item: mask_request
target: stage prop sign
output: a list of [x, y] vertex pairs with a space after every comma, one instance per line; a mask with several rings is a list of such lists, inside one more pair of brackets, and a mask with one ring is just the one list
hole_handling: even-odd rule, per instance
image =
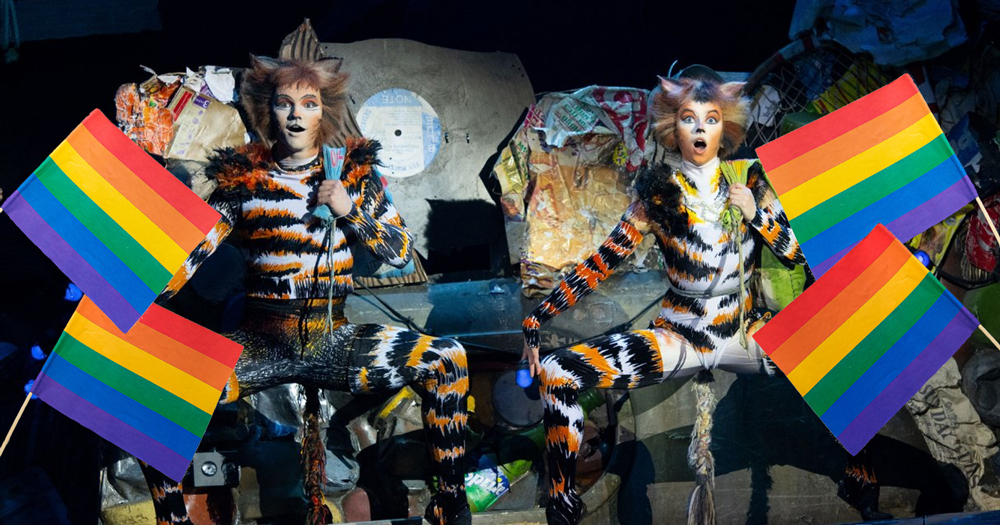
[[893, 235], [888, 228], [879, 223], [872, 232], [838, 260], [825, 274], [755, 334], [754, 338], [787, 377], [823, 422], [852, 455], [856, 454], [953, 354], [979, 326], [979, 322]]
[[820, 278], [879, 223], [884, 224], [898, 239], [905, 241], [933, 226], [972, 200], [978, 200], [977, 192], [910, 76], [905, 75], [886, 86], [826, 116], [760, 147], [756, 151], [788, 217], [793, 231], [814, 274]]
[[242, 351], [242, 346], [156, 305], [152, 306], [126, 335], [92, 301], [84, 297], [35, 381], [31, 392], [49, 405], [152, 466], [175, 481], [181, 480], [202, 438], [226, 383]]
[[95, 110], [60, 144], [28, 179], [5, 201], [3, 209], [17, 225], [122, 331], [127, 332], [153, 302], [188, 256], [211, 230], [220, 218], [219, 214], [130, 140], [99, 111]]

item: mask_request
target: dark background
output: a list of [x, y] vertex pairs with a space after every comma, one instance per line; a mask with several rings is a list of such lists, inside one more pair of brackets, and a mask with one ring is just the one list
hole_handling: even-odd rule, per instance
[[[113, 94], [120, 84], [147, 79], [140, 63], [162, 73], [209, 65], [245, 67], [250, 53], [274, 56], [283, 38], [308, 16], [322, 42], [348, 42], [373, 38], [406, 38], [437, 46], [474, 51], [502, 51], [518, 55], [537, 93], [573, 89], [592, 84], [651, 87], [657, 74], [666, 75], [675, 59], [682, 66], [700, 62], [721, 71], [750, 71], [787, 42], [794, 1], [682, 2], [627, 0], [572, 2], [509, 1], [505, 2], [446, 1], [318, 2], [283, 0], [272, 2], [214, 2], [177, 0], [158, 3], [161, 30], [24, 42], [18, 60], [0, 67], [0, 186], [8, 196], [94, 107], [114, 116]], [[24, 356], [33, 343], [50, 349], [74, 305], [60, 299], [68, 281], [6, 217], [0, 215], [0, 340], [18, 345], [19, 355], [0, 359], [0, 431], [5, 431], [24, 398], [22, 387], [41, 364]], [[52, 480], [74, 523], [95, 524], [98, 509], [96, 467], [102, 440], [40, 403], [31, 404], [0, 464], [0, 506], [29, 466], [41, 466]], [[68, 23], [57, 10], [50, 14], [54, 22]]]
[[[621, 0], [602, 2], [547, 2], [516, 0], [505, 2], [442, 1], [327, 2], [294, 0], [267, 2], [218, 2], [191, 0], [163, 0], [158, 5], [162, 30], [132, 34], [102, 35], [23, 43], [18, 61], [0, 66], [0, 187], [8, 196], [95, 106], [113, 119], [115, 90], [122, 84], [148, 79], [140, 64], [162, 73], [209, 65], [245, 67], [250, 53], [274, 56], [284, 37], [309, 17], [322, 42], [348, 42], [373, 38], [404, 38], [444, 47], [475, 51], [502, 51], [518, 55], [537, 93], [573, 89], [592, 84], [651, 87], [657, 74], [665, 75], [675, 59], [680, 67], [700, 62], [721, 71], [750, 71], [787, 42], [793, 0], [724, 3]], [[4, 317], [15, 316], [20, 333], [33, 332], [52, 324], [51, 298], [62, 294], [67, 279], [4, 216], [0, 216], [0, 340], [26, 344], [5, 331]]]

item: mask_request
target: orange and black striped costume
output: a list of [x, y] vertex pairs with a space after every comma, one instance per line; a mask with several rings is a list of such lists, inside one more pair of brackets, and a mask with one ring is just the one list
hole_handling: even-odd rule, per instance
[[747, 183], [759, 205], [755, 216], [739, 225], [742, 230], [742, 252], [733, 235], [720, 226], [720, 217], [728, 202], [729, 188], [716, 160], [700, 167], [685, 162], [679, 171], [662, 165], [645, 169], [636, 180], [637, 198], [596, 253], [581, 263], [523, 321], [526, 344], [538, 347], [540, 326], [593, 291], [636, 247], [647, 233], [655, 234], [667, 264], [668, 290], [662, 300], [660, 313], [649, 329], [603, 336], [551, 354], [543, 360], [540, 377], [544, 404], [550, 481], [549, 523], [575, 523], [580, 519], [581, 505], [573, 486], [584, 416], [577, 401], [578, 393], [589, 388], [636, 388], [717, 368], [738, 372], [759, 372], [764, 364], [761, 352], [752, 339], [745, 350], [739, 341], [740, 308], [747, 314], [753, 302], [749, 294], [740, 302], [739, 284], [741, 264], [748, 279], [754, 269], [754, 251], [761, 240], [777, 255], [795, 264], [804, 264], [804, 258], [779, 203], [768, 195], [769, 186], [757, 164], [751, 168]]
[[384, 191], [375, 168], [379, 143], [364, 139], [349, 139], [342, 179], [355, 205], [349, 214], [334, 221], [332, 232], [310, 213], [315, 191], [325, 175], [320, 160], [286, 171], [272, 160], [269, 148], [259, 143], [222, 151], [212, 160], [206, 173], [219, 183], [208, 202], [224, 217], [204, 242], [195, 250], [167, 288], [164, 297], [173, 296], [224, 240], [240, 247], [248, 266], [245, 286], [248, 298], [241, 328], [227, 336], [245, 347], [225, 394], [225, 403], [279, 384], [298, 383], [310, 388], [346, 390], [355, 393], [383, 392], [413, 384], [421, 395], [423, 415], [432, 458], [437, 465], [438, 493], [427, 510], [429, 521], [440, 525], [464, 507], [464, 437], [467, 420], [468, 373], [465, 350], [458, 342], [385, 326], [351, 324], [343, 315], [344, 297], [353, 290], [353, 247], [364, 246], [381, 261], [400, 268], [409, 262], [411, 235]]

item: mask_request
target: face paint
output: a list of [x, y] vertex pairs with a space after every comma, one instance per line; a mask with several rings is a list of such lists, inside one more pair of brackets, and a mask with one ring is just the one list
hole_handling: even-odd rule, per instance
[[318, 89], [301, 84], [278, 86], [272, 102], [272, 110], [278, 131], [278, 141], [284, 148], [290, 159], [305, 159], [316, 155], [319, 149], [318, 136], [322, 118], [323, 108]]
[[701, 166], [717, 157], [723, 133], [722, 111], [717, 104], [710, 102], [689, 102], [680, 108], [677, 118], [677, 140], [683, 159], [696, 165]]

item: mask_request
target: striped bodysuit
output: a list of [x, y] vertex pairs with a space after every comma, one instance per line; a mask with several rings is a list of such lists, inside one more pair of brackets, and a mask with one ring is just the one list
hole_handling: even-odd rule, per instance
[[[540, 376], [545, 415], [550, 482], [550, 508], [558, 509], [558, 519], [571, 524], [579, 519], [580, 503], [573, 487], [577, 454], [582, 436], [584, 415], [577, 402], [578, 393], [589, 388], [636, 388], [717, 368], [740, 373], [757, 373], [764, 363], [759, 347], [750, 338], [747, 350], [740, 344], [740, 309], [751, 315], [752, 299], [748, 291], [741, 304], [739, 290], [740, 264], [746, 280], [754, 273], [754, 251], [761, 240], [778, 256], [796, 264], [804, 264], [804, 258], [778, 201], [769, 196], [769, 186], [757, 166], [751, 168], [747, 183], [759, 205], [756, 215], [748, 222], [741, 222], [742, 252], [733, 235], [721, 228], [720, 217], [728, 202], [729, 188], [716, 160], [702, 167], [686, 164], [678, 171], [662, 165], [646, 169], [636, 182], [640, 197], [632, 203], [609, 237], [591, 257], [581, 263], [523, 321], [526, 344], [538, 347], [540, 325], [562, 312], [593, 291], [636, 247], [647, 233], [655, 234], [666, 261], [668, 289], [662, 300], [660, 313], [648, 329], [602, 336], [549, 355], [543, 360]], [[667, 190], [664, 194], [641, 189], [643, 178]]]
[[[353, 290], [353, 247], [363, 246], [383, 262], [399, 267], [409, 262], [411, 237], [384, 190], [375, 169], [378, 143], [364, 139], [349, 139], [342, 179], [355, 205], [350, 214], [336, 220], [330, 236], [327, 228], [310, 213], [316, 189], [325, 176], [319, 160], [291, 171], [282, 170], [271, 158], [270, 149], [258, 143], [219, 152], [206, 172], [219, 183], [208, 202], [222, 214], [222, 220], [189, 258], [162, 294], [165, 299], [174, 295], [225, 239], [240, 248], [247, 263], [246, 308], [239, 330], [226, 336], [245, 346], [224, 397], [226, 402], [281, 384], [298, 383], [311, 388], [346, 390], [355, 393], [384, 392], [411, 384], [422, 396], [422, 411], [432, 459], [436, 463], [439, 497], [428, 509], [428, 520], [443, 524], [445, 508], [464, 505], [464, 438], [467, 416], [468, 375], [465, 349], [457, 342], [388, 326], [351, 324], [343, 315], [344, 297]], [[327, 317], [332, 309], [332, 327]]]

